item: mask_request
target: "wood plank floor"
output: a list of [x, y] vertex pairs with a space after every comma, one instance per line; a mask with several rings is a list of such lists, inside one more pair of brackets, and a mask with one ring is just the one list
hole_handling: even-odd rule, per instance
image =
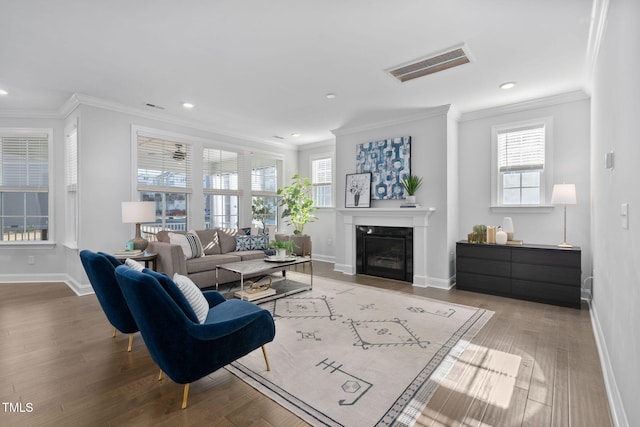
[[[0, 403], [0, 426], [191, 425], [240, 426], [307, 426], [304, 422], [223, 369], [191, 384], [188, 409], [180, 410], [182, 387], [168, 379], [157, 382], [158, 368], [150, 358], [140, 335], [136, 333], [132, 352], [126, 352], [128, 337], [121, 334], [111, 338], [112, 330], [94, 296], [78, 297], [63, 284], [33, 283], [29, 284], [0, 284]], [[578, 310], [454, 290], [421, 289], [402, 282], [364, 276], [348, 276], [333, 272], [333, 264], [314, 261], [314, 274], [488, 309], [496, 312], [488, 324], [481, 330], [434, 395], [417, 422], [418, 426], [611, 426], [603, 378], [587, 305]], [[519, 366], [509, 366], [505, 353], [521, 356]], [[511, 377], [501, 374], [506, 370], [514, 371]], [[308, 271], [309, 266], [299, 266], [298, 271]]]

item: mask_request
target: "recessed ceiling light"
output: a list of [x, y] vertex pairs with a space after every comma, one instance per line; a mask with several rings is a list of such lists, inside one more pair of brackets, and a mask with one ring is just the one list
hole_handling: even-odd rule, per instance
[[6, 90], [0, 89], [0, 96], [4, 96], [8, 95], [8, 92]]
[[507, 82], [503, 83], [499, 86], [500, 88], [505, 90], [510, 89], [516, 86], [516, 82], [510, 81], [512, 82]]
[[326, 96], [327, 99], [332, 99], [336, 98], [337, 95], [334, 93], [327, 93]]
[[194, 104], [187, 102], [185, 102], [182, 104], [184, 108], [190, 109], [194, 108]]
[[298, 133], [292, 133], [291, 136], [294, 137], [298, 137], [302, 134]]

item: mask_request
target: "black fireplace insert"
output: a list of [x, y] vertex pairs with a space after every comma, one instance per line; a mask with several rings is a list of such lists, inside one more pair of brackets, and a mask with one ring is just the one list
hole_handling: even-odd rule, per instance
[[413, 229], [409, 227], [356, 226], [356, 273], [388, 278], [410, 282], [413, 282]]

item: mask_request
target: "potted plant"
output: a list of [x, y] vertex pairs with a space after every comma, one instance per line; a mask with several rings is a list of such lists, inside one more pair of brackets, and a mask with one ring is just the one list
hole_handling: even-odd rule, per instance
[[266, 218], [271, 214], [273, 206], [267, 203], [263, 197], [256, 197], [252, 202], [252, 216], [253, 220], [260, 223], [263, 229], [266, 229]]
[[281, 216], [287, 224], [293, 226], [294, 230], [296, 253], [304, 256], [311, 253], [311, 246], [310, 237], [303, 234], [304, 226], [317, 218], [312, 214], [316, 209], [310, 196], [311, 188], [311, 183], [308, 177], [301, 177], [297, 174], [295, 174], [290, 185], [278, 189], [277, 194], [280, 198], [279, 204], [283, 209]]
[[293, 240], [274, 240], [269, 243], [269, 248], [270, 247], [276, 250], [276, 258], [286, 258], [292, 254], [294, 246]]
[[408, 203], [415, 203], [416, 201], [415, 196], [415, 192], [419, 189], [423, 182], [423, 178], [415, 175], [410, 174], [403, 178], [401, 178], [401, 184], [406, 192], [407, 194], [406, 199]]

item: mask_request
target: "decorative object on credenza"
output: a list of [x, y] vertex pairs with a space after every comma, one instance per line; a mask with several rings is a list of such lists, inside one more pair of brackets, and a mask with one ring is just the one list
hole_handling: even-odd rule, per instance
[[502, 225], [502, 231], [503, 231], [507, 233], [507, 240], [510, 241], [514, 240], [514, 228], [513, 221], [511, 217], [504, 217]]
[[422, 184], [424, 178], [409, 174], [405, 177], [401, 179], [401, 183], [406, 193], [406, 204], [415, 204], [416, 202], [415, 194]]
[[127, 249], [144, 251], [147, 247], [148, 241], [141, 236], [141, 223], [146, 222], [156, 222], [156, 203], [152, 201], [132, 201], [130, 202], [122, 202], [122, 223], [135, 223], [136, 229], [135, 237], [128, 242]]
[[499, 228], [497, 232], [496, 233], [495, 239], [495, 243], [499, 245], [506, 245], [508, 240], [507, 233], [501, 229]]
[[468, 242], [473, 243], [486, 243], [487, 231], [486, 225], [481, 224], [477, 224], [473, 226], [473, 232], [468, 235]]
[[310, 196], [311, 188], [311, 183], [308, 177], [301, 177], [296, 173], [292, 178], [291, 184], [277, 190], [277, 194], [280, 198], [280, 205], [284, 208], [281, 216], [288, 224], [294, 226], [294, 235], [302, 235], [304, 227], [307, 223], [316, 219], [313, 213], [316, 209]]
[[374, 200], [397, 199], [403, 199], [406, 195], [400, 180], [410, 174], [410, 158], [411, 136], [405, 136], [359, 144], [356, 147], [356, 173], [372, 172], [371, 185], [372, 192], [370, 197]]
[[345, 201], [345, 207], [349, 208], [356, 207], [363, 207], [365, 208], [370, 207], [371, 193], [371, 185], [372, 173], [358, 173], [354, 174], [346, 174]]
[[551, 203], [554, 205], [562, 205], [564, 209], [564, 229], [563, 242], [557, 245], [560, 247], [564, 247], [569, 248], [573, 246], [567, 242], [566, 233], [566, 205], [574, 205], [577, 203], [576, 196], [576, 191], [575, 184], [555, 184], [553, 188]]
[[496, 242], [496, 232], [498, 228], [499, 227], [493, 226], [488, 226], [487, 229], [487, 243], [490, 244], [495, 244]]

